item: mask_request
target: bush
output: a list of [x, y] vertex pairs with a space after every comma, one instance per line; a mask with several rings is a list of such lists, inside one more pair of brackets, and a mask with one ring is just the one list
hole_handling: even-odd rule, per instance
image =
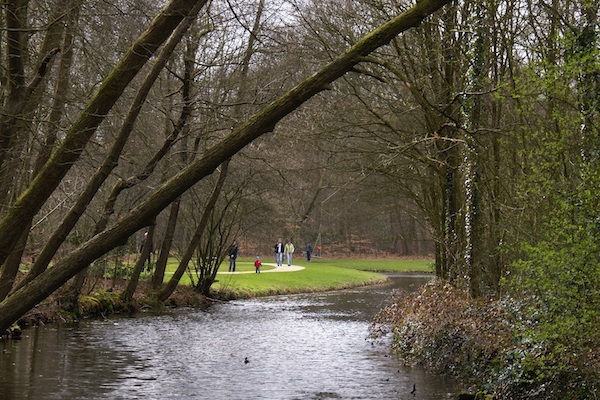
[[424, 366], [438, 373], [450, 372], [468, 382], [475, 382], [488, 376], [498, 354], [510, 344], [512, 333], [510, 316], [498, 301], [474, 300], [469, 298], [468, 292], [438, 281], [434, 281], [424, 286], [418, 293], [397, 297], [375, 317], [371, 330], [372, 336], [379, 336], [391, 330], [394, 335], [394, 348], [405, 361]]

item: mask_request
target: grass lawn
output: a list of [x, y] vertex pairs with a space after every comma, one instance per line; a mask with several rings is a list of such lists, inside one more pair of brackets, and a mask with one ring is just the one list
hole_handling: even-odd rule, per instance
[[[236, 272], [247, 271], [255, 272], [254, 263], [254, 258], [248, 257], [239, 257], [236, 263]], [[165, 281], [168, 281], [178, 267], [179, 262], [177, 258], [170, 257], [168, 261], [165, 276]], [[229, 267], [229, 261], [225, 260], [219, 267], [219, 272], [227, 272]], [[189, 273], [185, 272], [180, 281], [181, 284], [190, 285]], [[275, 269], [275, 266], [264, 265], [261, 269], [263, 271]], [[144, 272], [142, 276], [149, 279], [151, 274]], [[218, 276], [225, 276], [218, 273]]]
[[[421, 259], [416, 260], [406, 259], [373, 259], [363, 258], [353, 259], [348, 258], [332, 259], [325, 259], [321, 258], [311, 260], [311, 265], [330, 265], [345, 268], [357, 269], [365, 271], [388, 272], [433, 272], [433, 260]], [[305, 265], [307, 260], [303, 260], [304, 264], [299, 265]]]
[[[299, 255], [293, 259], [293, 264], [306, 267], [303, 271], [251, 274], [217, 274], [217, 281], [211, 286], [217, 296], [233, 298], [251, 297], [278, 294], [333, 290], [338, 289], [379, 283], [384, 281], [387, 277], [377, 272], [432, 272], [431, 261], [426, 260], [358, 259], [314, 259], [309, 263]], [[237, 260], [236, 271], [254, 271], [253, 257], [241, 257]], [[170, 279], [178, 264], [177, 258], [169, 258], [165, 280]], [[180, 283], [184, 285], [190, 285], [190, 280], [187, 272], [182, 278]], [[228, 260], [221, 264], [220, 270], [226, 272], [228, 268]], [[261, 258], [262, 263], [273, 263], [275, 259]], [[260, 271], [266, 271], [275, 267], [264, 264]]]
[[386, 277], [378, 273], [326, 265], [319, 265], [313, 264], [303, 270], [290, 272], [253, 274], [225, 275], [217, 276], [218, 281], [213, 286], [214, 291], [228, 297], [248, 297], [278, 294], [331, 290], [377, 283], [385, 281]]

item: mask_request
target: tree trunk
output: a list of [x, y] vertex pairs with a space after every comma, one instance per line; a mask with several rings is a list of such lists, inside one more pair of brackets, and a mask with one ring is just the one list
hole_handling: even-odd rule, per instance
[[131, 276], [125, 289], [121, 295], [121, 299], [126, 303], [130, 302], [134, 294], [138, 284], [140, 275], [149, 256], [152, 248], [152, 243], [154, 239], [155, 223], [153, 222], [150, 227], [144, 241], [140, 255], [135, 265]]
[[167, 226], [164, 235], [157, 261], [156, 262], [155, 268], [151, 283], [154, 290], [159, 290], [163, 282], [169, 255], [172, 245], [180, 207], [181, 198], [177, 198], [171, 205]]
[[[28, 11], [28, 1], [16, 0], [10, 0], [5, 3], [6, 36], [7, 42], [6, 52], [8, 69], [7, 70], [7, 83], [8, 93], [3, 111], [3, 116], [0, 120], [0, 171], [4, 177], [9, 172], [5, 170], [6, 159], [14, 134], [14, 124], [19, 118], [25, 99], [26, 94], [25, 73], [25, 67], [24, 63], [26, 52], [26, 46], [25, 33]], [[7, 184], [6, 180], [3, 180], [3, 187]]]
[[[148, 225], [158, 213], [193, 185], [216, 169], [221, 163], [235, 154], [248, 144], [265, 133], [272, 131], [280, 120], [316, 94], [327, 88], [329, 84], [348, 72], [368, 54], [390, 41], [393, 37], [406, 30], [419, 25], [426, 17], [446, 4], [450, 0], [421, 0], [415, 6], [384, 24], [364, 37], [347, 51], [338, 57], [236, 128], [224, 139], [207, 150], [203, 156], [191, 164], [159, 188], [146, 200], [121, 218], [115, 225], [92, 238], [26, 285], [0, 303], [0, 330], [4, 330], [59, 287], [94, 260], [120, 244], [125, 243], [128, 237], [144, 226]], [[4, 238], [8, 228], [15, 224], [14, 219], [19, 213], [12, 214], [0, 224], [1, 245], [9, 243], [11, 247], [15, 243]], [[56, 156], [46, 165], [45, 170], [52, 164], [52, 160], [60, 160], [64, 156]], [[31, 198], [19, 204], [29, 204]], [[31, 190], [39, 195], [41, 189]]]
[[[482, 95], [474, 95], [466, 100], [465, 108], [466, 124], [469, 132], [465, 133], [465, 180], [464, 184], [465, 196], [465, 249], [464, 256], [466, 271], [468, 272], [470, 293], [472, 297], [479, 297], [482, 293], [482, 274], [484, 262], [484, 240], [485, 230], [483, 226], [483, 219], [479, 202], [481, 196], [478, 151], [473, 133], [483, 126], [482, 109]], [[476, 93], [482, 93], [487, 73], [488, 44], [487, 39], [489, 35], [485, 26], [485, 7], [481, 4], [475, 4], [475, 39], [473, 44], [472, 65], [469, 72], [467, 87], [467, 92]]]
[[[189, 16], [181, 23], [160, 52], [151, 70], [146, 76], [131, 105], [115, 141], [100, 167], [95, 172], [73, 206], [52, 234], [34, 263], [28, 275], [19, 287], [33, 279], [45, 270], [61, 245], [73, 228], [106, 179], [118, 164], [119, 157], [133, 129], [138, 116], [150, 90], [169, 59], [174, 49], [193, 22], [203, 3], [199, 2], [190, 12]], [[95, 227], [94, 235], [105, 229], [117, 198], [121, 191], [125, 188], [126, 184], [121, 181], [115, 185], [107, 202], [104, 207], [105, 211]], [[150, 174], [156, 164], [171, 146], [164, 146], [144, 168], [144, 172], [131, 179], [131, 187], [133, 183], [141, 181]], [[173, 142], [177, 135], [176, 133], [168, 143]]]
[[172, 0], [153, 21], [147, 30], [142, 33], [108, 76], [85, 108], [79, 115], [60, 146], [33, 181], [0, 222], [0, 265], [3, 263], [23, 231], [79, 157], [85, 146], [107, 114], [137, 73], [193, 7], [204, 0]]

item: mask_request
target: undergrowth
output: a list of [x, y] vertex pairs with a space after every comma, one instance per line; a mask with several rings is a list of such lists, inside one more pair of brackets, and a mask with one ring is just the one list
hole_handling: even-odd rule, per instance
[[599, 388], [599, 352], [596, 346], [590, 346], [585, 354], [578, 352], [576, 358], [559, 340], [533, 341], [526, 331], [531, 328], [530, 321], [523, 321], [518, 305], [514, 300], [500, 299], [470, 299], [468, 292], [433, 279], [419, 291], [411, 294], [396, 294], [387, 306], [377, 314], [371, 327], [371, 336], [376, 337], [392, 333], [393, 337], [393, 348], [404, 361], [410, 364], [422, 366], [436, 373], [450, 374], [457, 377], [472, 390], [485, 393], [494, 393], [496, 399], [596, 399]]

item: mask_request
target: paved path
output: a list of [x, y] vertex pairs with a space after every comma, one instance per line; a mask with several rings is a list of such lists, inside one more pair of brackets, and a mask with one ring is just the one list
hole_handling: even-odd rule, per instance
[[[263, 266], [274, 266], [277, 268], [266, 270], [261, 270], [260, 274], [261, 273], [282, 272], [288, 272], [297, 271], [305, 269], [305, 267], [294, 265], [288, 266], [284, 264], [278, 268], [275, 263], [262, 263]], [[224, 272], [220, 272], [217, 274], [243, 274], [256, 273], [254, 269], [249, 271]]]

